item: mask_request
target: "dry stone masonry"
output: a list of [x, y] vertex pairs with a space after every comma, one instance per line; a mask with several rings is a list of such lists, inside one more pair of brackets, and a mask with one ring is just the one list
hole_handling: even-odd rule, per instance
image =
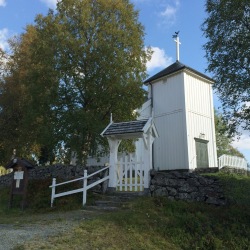
[[[57, 178], [64, 181], [67, 180], [83, 177], [85, 168], [88, 172], [88, 175], [91, 174], [100, 169], [104, 167], [102, 166], [93, 166], [89, 167], [77, 166], [73, 166], [71, 165], [67, 166], [58, 164], [56, 165], [46, 166], [42, 167], [38, 166], [33, 169], [29, 170], [29, 179], [32, 180], [41, 180], [51, 178], [51, 182], [53, 178]], [[6, 175], [0, 176], [0, 188], [3, 187], [10, 186], [11, 182], [13, 178], [13, 173], [11, 173]], [[95, 175], [91, 180], [90, 178], [89, 183], [93, 182], [103, 177], [99, 175]], [[101, 189], [101, 185], [99, 185], [94, 188], [97, 189]]]
[[177, 171], [161, 172], [157, 172], [153, 170], [151, 172], [151, 180], [150, 191], [152, 196], [163, 196], [167, 197], [172, 200], [198, 201], [216, 205], [225, 205], [226, 201], [220, 184], [217, 178], [208, 176], [202, 176], [196, 173], [183, 172]]
[[[183, 172], [179, 171], [159, 172], [152, 170], [150, 174], [151, 176], [150, 190], [151, 196], [165, 196], [172, 200], [198, 201], [216, 205], [226, 205], [226, 200], [222, 190], [221, 185], [216, 177], [207, 176], [203, 176], [197, 173]], [[29, 170], [29, 179], [34, 180], [40, 180], [50, 178], [57, 178], [62, 181], [82, 177], [85, 169], [87, 169], [89, 175], [103, 167], [104, 166], [94, 166], [90, 167], [76, 166], [67, 166], [58, 164], [53, 166], [38, 167], [38, 166], [33, 169]], [[10, 186], [13, 177], [13, 173], [11, 173], [0, 177], [0, 188], [3, 187]], [[104, 177], [99, 175], [88, 181], [91, 182], [90, 183]], [[102, 190], [102, 186], [100, 185], [94, 188], [96, 190]]]

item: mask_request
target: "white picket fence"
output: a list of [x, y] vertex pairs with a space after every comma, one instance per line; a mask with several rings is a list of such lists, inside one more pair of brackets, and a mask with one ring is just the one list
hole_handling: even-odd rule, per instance
[[[53, 178], [51, 187], [49, 188], [52, 188], [51, 199], [51, 207], [53, 207], [53, 203], [55, 198], [56, 198], [73, 194], [81, 192], [83, 193], [83, 202], [82, 200], [83, 207], [86, 203], [87, 199], [87, 190], [109, 179], [109, 174], [105, 176], [101, 179], [88, 185], [87, 184], [87, 179], [101, 172], [109, 169], [109, 166], [108, 166], [89, 175], [87, 174], [87, 170], [84, 170], [84, 175], [83, 177], [68, 181], [56, 184], [56, 178]], [[83, 187], [78, 189], [68, 191], [59, 193], [56, 194], [56, 187], [70, 183], [78, 181], [82, 181], [81, 180], [83, 181]]]
[[229, 167], [233, 168], [240, 169], [248, 170], [247, 161], [243, 158], [235, 156], [225, 155], [225, 154], [221, 156], [220, 156], [218, 160], [219, 162], [219, 169], [223, 168], [224, 167]]
[[144, 189], [144, 177], [143, 162], [142, 160], [138, 161], [131, 155], [127, 155], [125, 156], [120, 158], [120, 159], [117, 163], [117, 191], [143, 191]]

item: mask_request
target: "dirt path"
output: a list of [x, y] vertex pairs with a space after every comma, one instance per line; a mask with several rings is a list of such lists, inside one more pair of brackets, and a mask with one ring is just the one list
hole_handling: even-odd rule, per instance
[[0, 250], [10, 250], [20, 244], [24, 243], [25, 241], [37, 239], [45, 239], [49, 236], [57, 235], [61, 233], [67, 232], [77, 225], [83, 221], [89, 220], [94, 218], [101, 214], [105, 213], [99, 211], [77, 210], [68, 212], [61, 212], [51, 213], [39, 215], [33, 215], [29, 217], [25, 216], [23, 219], [18, 220], [11, 224], [0, 224]]

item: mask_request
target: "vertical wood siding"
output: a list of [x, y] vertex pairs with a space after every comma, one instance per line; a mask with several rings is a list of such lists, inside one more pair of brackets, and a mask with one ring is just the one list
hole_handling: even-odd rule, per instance
[[179, 74], [176, 74], [155, 84], [153, 84], [153, 103], [154, 113], [155, 117], [162, 116], [162, 115], [177, 111], [178, 110], [183, 110], [184, 108], [184, 100], [185, 102], [184, 93], [184, 86], [183, 73]]
[[184, 119], [184, 111], [180, 111], [174, 113], [155, 118], [155, 124], [157, 128], [159, 134], [159, 138], [156, 138], [154, 142], [154, 165], [155, 169], [163, 170], [182, 169], [188, 168], [187, 159], [187, 144], [184, 126], [185, 126]]
[[199, 78], [189, 74], [185, 73], [184, 80], [185, 78], [185, 95], [186, 111], [187, 129], [188, 143], [188, 147], [189, 165], [191, 170], [197, 167], [196, 155], [195, 140], [194, 138], [200, 138], [200, 134], [204, 134], [203, 139], [208, 141], [208, 149], [209, 167], [217, 167], [216, 143], [215, 140], [214, 114], [213, 102], [212, 97], [212, 86], [208, 83]]
[[212, 85], [205, 80], [195, 75], [188, 72], [180, 72], [153, 84], [153, 98], [154, 120], [159, 136], [154, 143], [154, 165], [155, 169], [163, 170], [180, 169], [195, 169], [197, 166], [196, 157], [195, 138], [199, 138], [201, 133], [205, 136], [203, 139], [208, 141], [208, 147], [209, 167], [217, 167], [217, 161], [214, 123], [214, 115], [212, 95]]
[[173, 75], [153, 85], [153, 99], [154, 119], [159, 138], [155, 139], [154, 146], [154, 168], [160, 170], [183, 169], [188, 168], [187, 159], [187, 144], [185, 124], [185, 108], [184, 85], [184, 75], [182, 73]]

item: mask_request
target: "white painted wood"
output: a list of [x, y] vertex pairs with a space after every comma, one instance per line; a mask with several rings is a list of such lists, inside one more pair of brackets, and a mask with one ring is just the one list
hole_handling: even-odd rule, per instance
[[180, 43], [178, 34], [173, 36], [175, 37], [173, 38], [177, 38], [174, 40], [176, 43], [176, 60], [179, 61], [179, 45], [182, 43]]
[[[61, 197], [77, 193], [82, 192], [83, 192], [83, 203], [82, 201], [83, 207], [86, 203], [87, 197], [87, 190], [105, 181], [110, 179], [110, 176], [108, 175], [101, 179], [95, 182], [88, 185], [87, 184], [87, 179], [99, 173], [108, 169], [109, 169], [109, 165], [108, 167], [103, 168], [89, 175], [87, 175], [87, 170], [84, 170], [84, 175], [83, 177], [68, 181], [56, 184], [56, 178], [53, 178], [52, 181], [52, 185], [49, 187], [52, 189], [51, 198], [51, 207], [53, 207], [53, 203], [55, 198]], [[81, 180], [83, 181], [83, 188], [77, 189], [56, 194], [56, 187], [59, 186], [74, 182], [78, 181]]]
[[82, 188], [77, 189], [73, 190], [60, 193], [54, 195], [54, 198], [57, 198], [73, 194], [81, 192], [83, 192], [84, 189]]
[[209, 167], [217, 167], [217, 161], [216, 140], [215, 136], [214, 115], [214, 111], [212, 93], [212, 86], [210, 82], [188, 71], [184, 72], [185, 102], [186, 126], [187, 129], [188, 153], [188, 159], [189, 169], [195, 169], [197, 166], [196, 152], [195, 143], [195, 138], [203, 139], [207, 141], [208, 153]]
[[110, 155], [109, 160], [110, 172], [109, 187], [112, 188], [116, 189], [117, 181], [116, 168], [117, 160], [118, 148], [121, 142], [122, 141], [115, 138], [108, 137], [108, 141], [110, 149]]
[[197, 167], [195, 142], [195, 138], [200, 138], [201, 134], [207, 142], [208, 148], [209, 167], [217, 167], [216, 143], [214, 123], [214, 116], [212, 92], [212, 82], [189, 70], [185, 69], [162, 78], [155, 81], [149, 86], [150, 92], [152, 95], [154, 115], [153, 114], [154, 122], [160, 138], [155, 139], [153, 148], [154, 154], [154, 168], [158, 170], [193, 169]]
[[105, 181], [109, 179], [109, 176], [107, 176], [93, 183], [90, 184], [86, 187], [86, 191], [87, 190]]
[[[129, 182], [130, 178], [130, 174], [129, 167], [130, 169], [130, 164], [127, 160], [127, 156], [125, 156], [123, 160], [123, 162], [121, 162], [122, 167], [123, 165], [122, 172], [122, 179], [120, 181], [122, 189], [119, 190], [122, 191], [123, 189], [123, 187], [125, 187], [125, 191], [130, 191], [130, 187]], [[125, 179], [124, 177], [125, 175]], [[127, 175], [127, 179], [126, 177]]]
[[24, 171], [15, 171], [14, 174], [14, 180], [16, 180], [16, 188], [19, 188], [20, 186], [20, 181], [23, 180], [24, 176]]
[[188, 169], [187, 154], [186, 150], [187, 146], [186, 135], [184, 126], [185, 122], [184, 112], [182, 111], [167, 114], [161, 117], [155, 118], [155, 122], [157, 129], [159, 132], [159, 138], [155, 139], [154, 145], [153, 150], [154, 148], [154, 168], [157, 170], [165, 170], [184, 169]]
[[140, 160], [140, 165], [138, 171], [140, 180], [139, 187], [139, 191], [144, 191], [142, 190], [143, 184], [143, 179], [144, 173], [143, 166], [142, 157]]
[[[138, 164], [137, 159], [142, 157], [144, 157], [144, 164], [140, 166], [143, 167], [143, 174], [145, 179], [143, 180], [144, 188], [149, 188], [149, 172], [152, 167], [152, 145], [154, 138], [158, 137], [158, 133], [153, 121], [152, 117], [146, 121], [141, 131], [137, 131], [133, 133], [123, 133], [119, 134], [107, 135], [108, 140], [110, 149], [110, 158], [109, 163], [110, 167], [110, 171], [109, 188], [117, 188], [121, 191], [132, 191], [137, 190], [136, 185], [138, 185], [137, 177], [139, 176], [138, 168], [139, 167], [135, 165]], [[124, 161], [117, 161], [118, 149], [121, 139], [130, 139], [128, 138], [138, 139], [139, 137], [141, 147], [139, 151], [139, 157], [137, 153], [134, 161], [130, 156], [129, 161], [127, 156], [124, 157]], [[133, 179], [133, 174], [135, 170], [135, 177], [136, 181]], [[149, 102], [146, 106], [150, 104]], [[101, 134], [104, 135], [104, 133]]]
[[[138, 161], [134, 158], [132, 154], [129, 154], [119, 159], [117, 163], [117, 191], [143, 191], [144, 189], [144, 177], [143, 172], [144, 164], [142, 161]], [[133, 178], [133, 174], [134, 172], [134, 176]]]
[[188, 168], [188, 164], [186, 164], [187, 153], [185, 151], [185, 147], [187, 144], [185, 137], [185, 125], [184, 127], [185, 119], [185, 102], [183, 73], [178, 74], [174, 74], [170, 76], [152, 84], [153, 101], [154, 113], [154, 122], [160, 138], [155, 139], [153, 148], [154, 152], [154, 168], [158, 170], [179, 169]]
[[151, 117], [152, 117], [152, 110], [151, 99], [148, 100], [144, 103], [140, 109], [136, 110], [139, 114], [138, 120], [147, 119]]
[[[135, 186], [133, 183], [134, 183], [133, 175], [133, 171], [135, 171], [135, 165], [139, 164], [138, 163], [136, 158], [135, 158], [131, 156], [133, 155], [129, 154], [127, 162], [128, 164], [128, 172], [129, 180], [128, 182], [130, 190], [132, 191]], [[135, 174], [136, 176], [136, 173]]]
[[[149, 100], [143, 104], [142, 108], [138, 110], [139, 114], [139, 119], [152, 118], [156, 128], [155, 136], [153, 130], [147, 128], [142, 135], [138, 135], [139, 139], [136, 142], [136, 155], [137, 159], [143, 158], [144, 163], [143, 168], [144, 184], [144, 188], [149, 187], [149, 172], [153, 165], [156, 170], [193, 169], [197, 168], [196, 144], [195, 142], [197, 138], [203, 139], [207, 143], [209, 167], [217, 167], [217, 157], [214, 121], [213, 96], [212, 89], [212, 80], [201, 75], [188, 67], [184, 68], [159, 79], [155, 80], [148, 85], [148, 96]], [[113, 158], [111, 168], [117, 160]], [[115, 185], [115, 179], [112, 183], [113, 188]], [[116, 173], [115, 177], [120, 178]], [[153, 149], [151, 147], [154, 140]], [[153, 159], [151, 153], [153, 151]]]
[[232, 167], [232, 168], [248, 170], [247, 162], [244, 158], [235, 156], [225, 155], [221, 155], [218, 160], [219, 162], [219, 169], [223, 168], [224, 167]]
[[24, 171], [15, 171], [14, 174], [14, 180], [19, 180], [23, 179], [24, 173]]
[[56, 178], [53, 178], [52, 181], [52, 186], [49, 186], [52, 188], [51, 201], [51, 207], [53, 207], [53, 205], [55, 194], [56, 182]]
[[166, 78], [159, 80], [159, 81], [152, 84], [153, 102], [154, 114], [154, 118], [158, 117], [163, 116], [167, 114], [179, 111], [183, 109], [185, 105], [184, 86], [184, 78], [183, 73], [178, 73], [180, 74], [174, 74]]
[[84, 170], [83, 186], [83, 189], [84, 191], [85, 189], [85, 193], [83, 190], [83, 203], [83, 207], [86, 203], [87, 195], [87, 191], [86, 193], [87, 189], [87, 170]]
[[[138, 164], [135, 164], [135, 176], [134, 180], [135, 184], [135, 191], [138, 191], [138, 176], [139, 178], [138, 173], [140, 172], [137, 172], [141, 169], [138, 168]], [[139, 167], [141, 166], [140, 164]]]

